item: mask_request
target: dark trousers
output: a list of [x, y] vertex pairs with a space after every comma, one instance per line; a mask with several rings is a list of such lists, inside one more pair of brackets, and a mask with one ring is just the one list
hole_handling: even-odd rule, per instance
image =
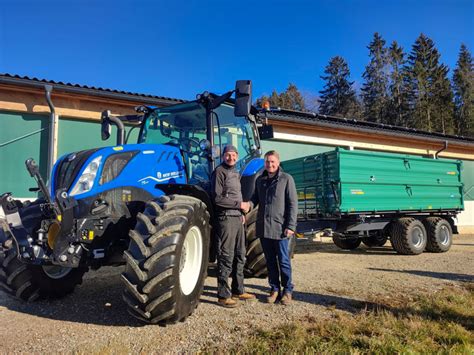
[[265, 238], [260, 238], [263, 251], [266, 259], [266, 263], [268, 271], [269, 284], [271, 288], [271, 291], [275, 291], [279, 292], [283, 286], [284, 291], [291, 294], [293, 290], [291, 265], [291, 261], [289, 253], [289, 240], [288, 238], [280, 240]]
[[[245, 240], [244, 227], [240, 216], [222, 216], [218, 218], [217, 228], [218, 246], [217, 264], [218, 266], [218, 298], [229, 298], [233, 294], [240, 294], [244, 293], [244, 276], [243, 272], [245, 263]], [[231, 288], [229, 288], [228, 279], [231, 275], [232, 281]]]

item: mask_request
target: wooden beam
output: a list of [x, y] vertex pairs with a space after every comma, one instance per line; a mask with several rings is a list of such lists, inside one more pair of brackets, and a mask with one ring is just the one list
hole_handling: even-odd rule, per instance
[[[83, 95], [59, 93], [53, 90], [52, 95], [52, 101], [55, 106], [57, 114], [61, 117], [82, 119], [94, 121], [100, 120], [101, 112], [109, 108], [113, 114], [122, 115], [135, 114], [134, 107], [138, 105], [141, 101], [123, 101], [111, 99], [102, 99], [98, 97], [91, 97]], [[50, 110], [45, 98], [45, 92], [41, 90], [30, 88], [27, 90], [21, 87], [13, 89], [10, 87], [0, 86], [0, 110], [38, 114], [49, 114]]]

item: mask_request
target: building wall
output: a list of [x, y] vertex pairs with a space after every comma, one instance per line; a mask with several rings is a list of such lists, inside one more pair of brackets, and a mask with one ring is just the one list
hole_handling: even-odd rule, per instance
[[[116, 139], [116, 127], [112, 127], [112, 133], [110, 137], [106, 142], [101, 139], [101, 124], [97, 121], [90, 121], [74, 119], [59, 119], [58, 150], [58, 158], [65, 154], [82, 150], [115, 145]], [[128, 143], [136, 143], [138, 137], [139, 129], [135, 127], [129, 137]], [[126, 132], [129, 132], [130, 127], [126, 127]]]
[[40, 167], [40, 172], [44, 177], [46, 173], [48, 155], [48, 117], [44, 115], [25, 113], [21, 113], [9, 112], [0, 110], [0, 193], [12, 191], [13, 195], [26, 198], [31, 197], [35, 197], [35, 193], [28, 191], [28, 188], [37, 186], [35, 182], [28, 173], [25, 166], [25, 160], [32, 157]]

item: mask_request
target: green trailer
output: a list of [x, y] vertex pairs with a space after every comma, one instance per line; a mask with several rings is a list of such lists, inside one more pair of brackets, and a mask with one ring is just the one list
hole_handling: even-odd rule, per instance
[[299, 207], [298, 232], [303, 233], [323, 231], [332, 236], [335, 244], [344, 249], [355, 249], [363, 242], [370, 247], [384, 245], [389, 238], [396, 252], [403, 254], [419, 254], [425, 250], [433, 252], [444, 252], [450, 249], [453, 231], [458, 232], [453, 220], [464, 207], [461, 176], [462, 162], [457, 160], [437, 159], [408, 155], [349, 150], [337, 148], [333, 151], [304, 157], [283, 162], [282, 167], [294, 177], [298, 193]]

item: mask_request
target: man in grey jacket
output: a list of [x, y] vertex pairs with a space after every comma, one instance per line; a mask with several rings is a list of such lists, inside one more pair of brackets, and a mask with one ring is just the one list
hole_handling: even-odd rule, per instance
[[265, 171], [256, 181], [255, 191], [251, 201], [251, 207], [260, 206], [257, 214], [256, 233], [260, 239], [266, 260], [270, 287], [270, 294], [267, 298], [267, 303], [275, 303], [281, 296], [281, 303], [288, 306], [291, 302], [293, 289], [290, 254], [289, 249], [289, 239], [294, 236], [297, 220], [298, 202], [296, 188], [292, 176], [281, 170], [279, 154], [275, 151], [270, 151], [265, 154]]
[[[223, 162], [215, 170], [212, 175], [211, 182], [211, 191], [217, 216], [216, 229], [218, 244], [217, 267], [218, 265], [218, 304], [230, 308], [238, 306], [238, 300], [246, 300], [255, 299], [255, 295], [244, 292], [244, 276], [243, 272], [245, 261], [245, 257], [246, 251], [245, 247], [244, 218], [242, 211], [248, 211], [250, 205], [249, 202], [243, 202], [242, 197], [239, 171], [235, 170], [235, 165], [238, 159], [238, 153], [237, 148], [231, 145], [227, 145], [224, 149], [223, 154]], [[229, 288], [228, 281], [229, 276], [232, 276], [232, 281], [231, 288]]]

